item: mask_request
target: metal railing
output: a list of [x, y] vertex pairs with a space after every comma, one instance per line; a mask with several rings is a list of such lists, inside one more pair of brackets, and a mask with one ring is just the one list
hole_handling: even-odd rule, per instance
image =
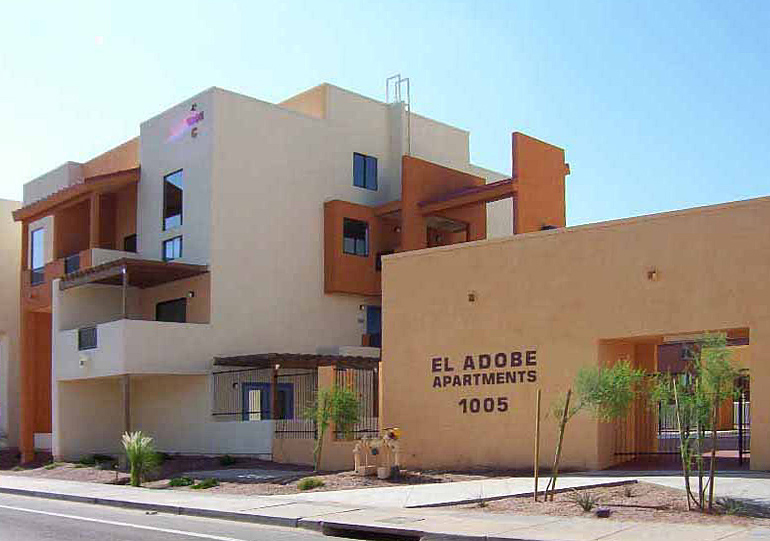
[[360, 409], [360, 419], [347, 433], [335, 429], [335, 438], [340, 440], [349, 439], [359, 439], [364, 436], [377, 436], [379, 432], [379, 385], [378, 374], [377, 370], [361, 369], [343, 369], [337, 368], [335, 372], [335, 385], [351, 389], [359, 397]]

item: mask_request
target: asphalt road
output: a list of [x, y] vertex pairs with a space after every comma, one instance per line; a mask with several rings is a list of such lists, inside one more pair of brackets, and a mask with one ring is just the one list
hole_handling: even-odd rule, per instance
[[256, 525], [229, 521], [146, 512], [86, 504], [0, 494], [0, 541], [70, 541], [74, 540], [119, 541], [248, 541], [256, 540], [275, 541], [321, 541], [325, 539], [322, 535], [307, 530]]

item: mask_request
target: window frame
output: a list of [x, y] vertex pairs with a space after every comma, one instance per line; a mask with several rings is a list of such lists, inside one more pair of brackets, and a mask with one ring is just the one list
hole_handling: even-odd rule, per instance
[[[353, 186], [374, 191], [378, 191], [378, 161], [377, 157], [368, 155], [358, 152], [353, 152]], [[359, 183], [356, 177], [356, 161], [359, 157], [363, 160], [362, 179], [361, 178], [362, 183]], [[368, 173], [373, 162], [374, 169], [373, 180]]]
[[[162, 261], [167, 262], [178, 260], [183, 257], [183, 244], [182, 235], [178, 235], [162, 241]], [[168, 244], [177, 240], [179, 240], [179, 256], [175, 257], [168, 258], [166, 252], [167, 252], [166, 247]]]
[[[342, 250], [344, 255], [350, 255], [368, 258], [370, 253], [370, 229], [368, 221], [344, 217], [343, 220]], [[345, 228], [346, 222], [354, 222], [365, 225], [365, 233], [363, 241], [365, 250], [364, 253], [359, 253], [357, 249], [358, 243], [360, 239], [353, 237], [347, 237], [345, 233]], [[349, 238], [354, 240], [354, 247], [352, 252], [346, 248], [346, 239]]]
[[[155, 321], [163, 322], [178, 323], [187, 323], [187, 297], [181, 297], [179, 298], [171, 299], [164, 301], [157, 302], [155, 306]], [[184, 321], [171, 320], [165, 319], [159, 319], [159, 309], [163, 306], [167, 306], [178, 303], [184, 306]]]
[[[162, 199], [162, 231], [168, 231], [180, 228], [183, 224], [184, 187], [184, 168], [179, 169], [174, 171], [163, 176], [163, 182], [162, 186], [163, 190]], [[178, 216], [180, 222], [176, 225], [168, 226], [167, 221], [168, 220], [176, 217], [178, 215], [166, 216], [167, 201], [166, 192], [166, 181], [180, 189], [182, 194], [180, 207]], [[168, 178], [178, 174], [181, 173], [182, 179], [182, 187], [177, 186], [170, 182]]]
[[[89, 326], [85, 327], [78, 328], [78, 351], [86, 351], [93, 350], [98, 348], [98, 333], [97, 326]], [[93, 342], [86, 342], [84, 339], [85, 336], [91, 336], [91, 331], [93, 338]], [[85, 333], [89, 333], [88, 335]]]

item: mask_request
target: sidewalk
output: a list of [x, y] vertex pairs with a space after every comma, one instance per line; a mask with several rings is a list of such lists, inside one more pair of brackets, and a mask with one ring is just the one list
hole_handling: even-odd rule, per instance
[[460, 538], [492, 540], [501, 539], [571, 541], [591, 541], [599, 539], [613, 541], [647, 539], [662, 540], [691, 541], [770, 539], [770, 529], [755, 528], [751, 529], [733, 526], [705, 526], [659, 523], [637, 523], [589, 518], [487, 514], [430, 508], [412, 509], [372, 505], [380, 493], [391, 489], [369, 489], [325, 494], [340, 494], [344, 492], [368, 492], [367, 504], [310, 501], [306, 498], [322, 493], [286, 496], [261, 496], [251, 497], [201, 494], [181, 491], [169, 491], [0, 475], [0, 492], [179, 514], [312, 529], [329, 533], [353, 530], [392, 534], [410, 537]]

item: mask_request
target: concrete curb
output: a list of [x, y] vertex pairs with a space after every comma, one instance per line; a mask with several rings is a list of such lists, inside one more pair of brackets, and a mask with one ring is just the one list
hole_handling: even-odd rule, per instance
[[301, 519], [295, 519], [248, 514], [229, 511], [176, 506], [152, 503], [145, 503], [94, 497], [86, 497], [60, 493], [0, 487], [0, 493], [22, 496], [99, 505], [127, 509], [162, 512], [170, 514], [221, 519], [242, 522], [248, 522], [266, 525], [296, 527]]
[[[171, 514], [228, 520], [274, 526], [301, 528], [329, 535], [344, 532], [359, 532], [400, 537], [408, 539], [432, 541], [488, 541], [488, 535], [468, 535], [427, 532], [419, 528], [351, 524], [318, 518], [286, 518], [217, 510], [136, 502], [94, 497], [86, 497], [54, 492], [0, 487], [0, 493], [22, 496], [90, 504], [127, 509], [162, 512]], [[531, 538], [520, 538], [515, 541], [539, 541]]]
[[[409, 506], [404, 507], [410, 509], [437, 508], [478, 503], [480, 501], [490, 502], [515, 497], [534, 497], [534, 492], [528, 493], [518, 493], [514, 495], [503, 495], [484, 498], [476, 498], [446, 502]], [[596, 488], [614, 487], [638, 483], [638, 480], [624, 480], [615, 482], [603, 483], [598, 483], [591, 485], [587, 485], [576, 488], [567, 487], [555, 490], [554, 493], [558, 494], [575, 490], [588, 490]], [[543, 494], [544, 490], [538, 493]]]

